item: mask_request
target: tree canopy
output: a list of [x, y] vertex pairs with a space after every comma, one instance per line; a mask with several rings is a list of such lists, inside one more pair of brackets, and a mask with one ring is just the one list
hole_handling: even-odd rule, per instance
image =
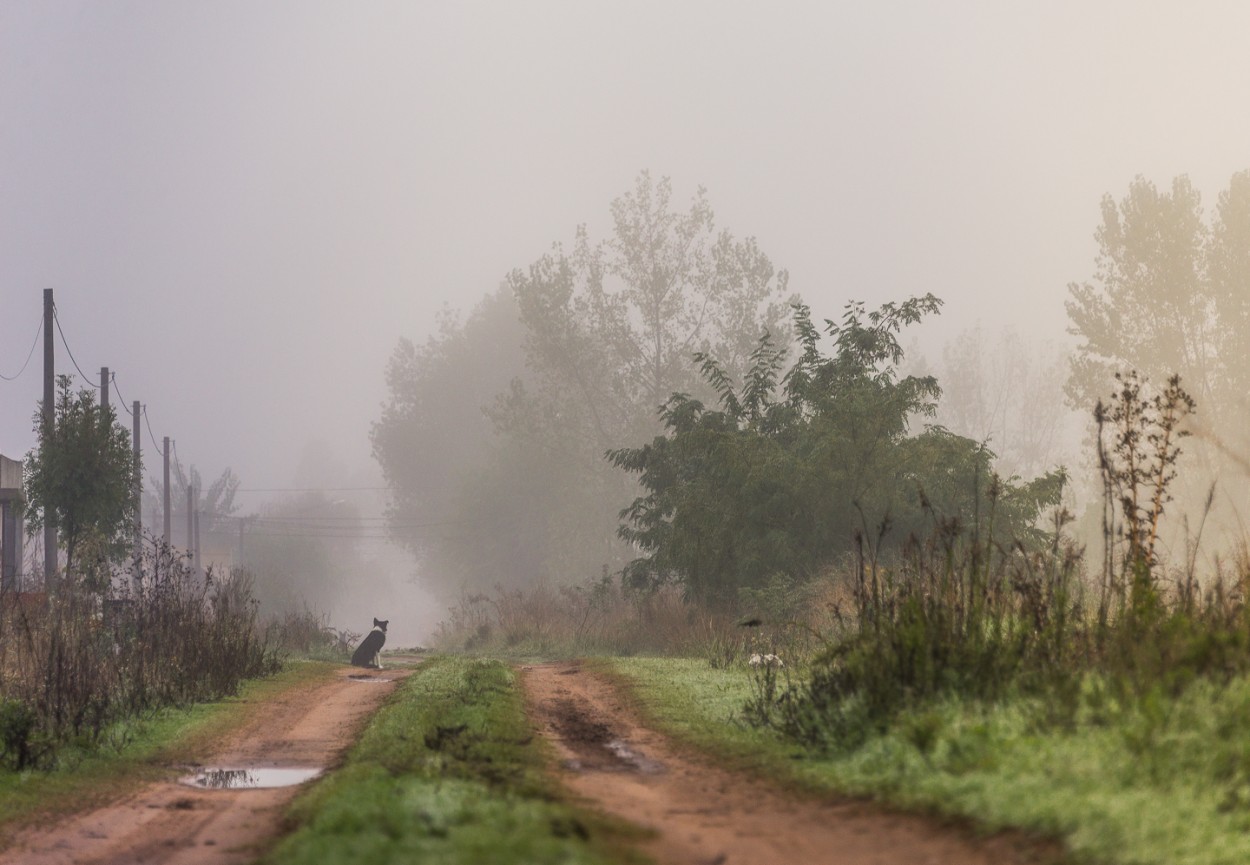
[[1199, 402], [1209, 425], [1222, 426], [1223, 419], [1245, 415], [1247, 387], [1250, 383], [1250, 205], [1250, 170], [1235, 174], [1219, 197], [1212, 222], [1204, 220], [1200, 195], [1186, 176], [1177, 177], [1166, 192], [1140, 176], [1134, 180], [1120, 202], [1104, 195], [1101, 206], [1101, 222], [1094, 234], [1099, 248], [1092, 281], [1069, 284], [1069, 331], [1081, 340], [1071, 366], [1067, 395], [1080, 408], [1089, 410], [1112, 383], [1115, 372], [1133, 369], [1158, 382], [1178, 373]]
[[504, 290], [489, 297], [463, 325], [451, 318], [423, 348], [401, 342], [386, 373], [391, 396], [372, 432], [374, 451], [393, 490], [391, 534], [419, 555], [421, 570], [433, 587], [448, 590], [527, 584], [542, 579], [574, 583], [623, 566], [631, 552], [616, 534], [619, 509], [638, 493], [634, 481], [608, 464], [602, 454], [660, 430], [655, 411], [674, 390], [697, 392], [703, 386], [690, 359], [698, 351], [715, 351], [732, 371], [740, 371], [761, 331], [784, 332], [787, 274], [774, 268], [753, 239], [742, 240], [717, 227], [705, 191], [699, 188], [686, 208], [674, 205], [670, 182], [643, 172], [630, 190], [610, 204], [612, 232], [599, 242], [579, 226], [570, 252], [558, 243], [529, 266], [509, 273]]
[[53, 424], [49, 426], [42, 410], [35, 413], [34, 421], [40, 444], [24, 458], [24, 488], [28, 529], [33, 534], [52, 519], [66, 552], [66, 573], [95, 589], [105, 588], [108, 578], [107, 565], [124, 555], [129, 548], [136, 506], [134, 461], [129, 432], [117, 423], [113, 407], [101, 407], [90, 389], [73, 390], [71, 376], [59, 376]]
[[941, 389], [929, 376], [900, 376], [899, 330], [940, 309], [939, 299], [926, 295], [869, 311], [861, 303], [849, 303], [841, 320], [824, 324], [834, 346], [829, 354], [821, 353], [821, 337], [805, 305], [795, 305], [794, 322], [801, 354], [784, 374], [786, 351], [765, 333], [752, 353], [750, 367], [738, 383], [711, 355], [699, 355], [701, 377], [716, 394], [715, 409], [684, 393], [673, 394], [660, 413], [666, 431], [646, 445], [613, 450], [609, 455], [615, 465], [637, 475], [645, 492], [622, 512], [621, 536], [647, 554], [626, 566], [625, 577], [637, 588], [674, 580], [704, 604], [732, 605], [743, 588], [758, 588], [777, 576], [802, 581], [854, 548], [856, 535], [896, 543], [926, 530], [933, 519], [953, 520], [971, 526], [990, 513], [990, 498], [1006, 531], [1027, 537], [1041, 508], [1057, 502], [1063, 476], [1055, 471], [1027, 484], [998, 482], [991, 474], [992, 453], [978, 443], [931, 425], [918, 435], [909, 434], [912, 419], [931, 416]]

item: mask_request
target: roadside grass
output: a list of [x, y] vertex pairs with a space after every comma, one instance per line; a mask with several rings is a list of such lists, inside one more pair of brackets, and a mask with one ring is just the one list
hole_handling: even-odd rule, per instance
[[247, 721], [256, 712], [283, 692], [303, 688], [327, 678], [340, 665], [301, 661], [288, 663], [278, 675], [243, 682], [239, 695], [182, 709], [166, 708], [110, 725], [95, 744], [70, 743], [58, 749], [54, 768], [50, 770], [0, 771], [0, 847], [19, 828], [100, 805], [140, 787], [146, 782], [170, 777], [170, 762], [193, 760], [207, 755], [216, 740]]
[[752, 676], [746, 669], [711, 669], [706, 660], [629, 658], [596, 662], [628, 687], [647, 719], [675, 738], [795, 787], [872, 798], [898, 807], [963, 818], [987, 833], [1012, 827], [1062, 841], [1077, 861], [1141, 865], [1229, 865], [1250, 861], [1250, 678], [1240, 678], [1222, 687], [1200, 680], [1178, 697], [1153, 696], [1121, 705], [1088, 682], [1076, 722], [1066, 729], [1037, 722], [1046, 707], [1027, 700], [1007, 700], [991, 706], [946, 699], [900, 715], [885, 733], [872, 734], [859, 748], [843, 753], [819, 753], [742, 722], [742, 707], [754, 694]]
[[500, 660], [438, 655], [419, 666], [373, 718], [343, 768], [313, 786], [294, 803], [288, 817], [297, 828], [262, 860], [271, 865], [414, 862], [433, 863], [616, 863], [645, 861], [628, 846], [640, 837], [639, 831], [566, 804], [544, 769], [551, 755], [532, 733], [514, 672]]

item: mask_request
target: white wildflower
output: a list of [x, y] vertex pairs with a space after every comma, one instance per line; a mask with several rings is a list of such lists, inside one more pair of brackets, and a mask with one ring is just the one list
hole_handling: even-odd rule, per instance
[[753, 667], [760, 667], [764, 662], [764, 657], [757, 653], [751, 655], [749, 661], [749, 665]]

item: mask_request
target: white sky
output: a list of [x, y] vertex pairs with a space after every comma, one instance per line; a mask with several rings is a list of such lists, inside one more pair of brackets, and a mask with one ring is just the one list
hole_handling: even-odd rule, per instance
[[[385, 397], [383, 366], [401, 335], [423, 340], [443, 303], [464, 309], [584, 222], [603, 233], [610, 200], [627, 190], [640, 168], [671, 177], [679, 201], [704, 184], [722, 227], [755, 237], [821, 317], [834, 317], [850, 297], [879, 302], [931, 290], [948, 302], [929, 346], [976, 322], [1016, 325], [1032, 337], [1063, 339], [1065, 283], [1090, 276], [1100, 195], [1121, 195], [1139, 172], [1163, 185], [1188, 172], [1211, 206], [1233, 172], [1250, 167], [1250, 4], [1235, 2], [642, 3], [190, 2], [0, 2], [0, 374], [19, 369], [38, 324], [42, 288], [53, 287], [69, 345], [85, 371], [111, 366], [125, 398], [146, 402], [155, 435], [176, 438], [180, 457], [212, 475], [231, 465], [247, 487], [289, 486], [314, 442], [344, 468], [332, 483], [375, 480], [367, 433]], [[17, 383], [0, 381], [0, 451], [17, 458], [33, 445], [30, 418], [41, 393], [38, 352]]]

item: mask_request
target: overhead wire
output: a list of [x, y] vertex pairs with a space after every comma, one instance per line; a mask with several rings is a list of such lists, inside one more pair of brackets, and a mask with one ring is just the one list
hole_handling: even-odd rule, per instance
[[133, 417], [133, 412], [132, 412], [120, 391], [115, 372], [110, 371], [110, 381], [118, 396], [118, 399], [128, 416]]
[[385, 491], [391, 488], [384, 486], [364, 486], [360, 487], [291, 487], [269, 488], [239, 488], [234, 492], [328, 492], [351, 491]]
[[7, 381], [16, 381], [26, 370], [33, 355], [34, 351], [38, 344], [43, 322], [43, 318], [41, 314], [39, 321], [31, 347], [27, 357], [21, 368], [15, 375], [10, 377], [0, 373], [0, 379]]
[[94, 382], [81, 368], [77, 362], [69, 346], [60, 324], [55, 304], [53, 306], [53, 317], [58, 333], [60, 334], [62, 343], [74, 366], [85, 381], [99, 391], [100, 385]]
[[145, 403], [141, 408], [146, 427], [153, 445], [157, 452], [163, 452], [163, 446], [159, 443], [157, 441], [151, 426], [147, 411], [147, 407]]

